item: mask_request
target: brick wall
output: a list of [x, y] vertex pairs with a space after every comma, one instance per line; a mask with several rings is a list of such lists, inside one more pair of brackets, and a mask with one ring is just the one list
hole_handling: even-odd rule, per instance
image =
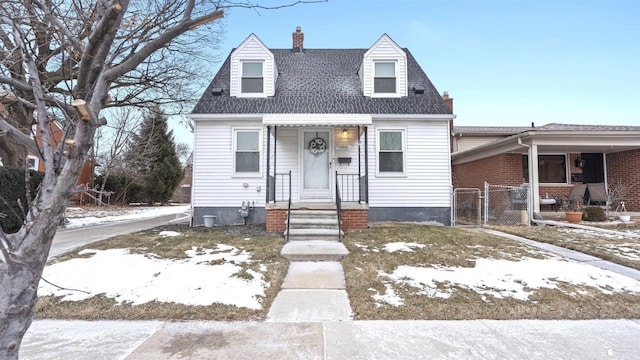
[[[360, 231], [368, 228], [368, 211], [365, 209], [360, 209], [356, 210], [342, 210], [341, 214], [342, 226], [342, 230], [345, 232]], [[268, 209], [266, 212], [266, 230], [270, 232], [284, 232], [286, 229], [287, 209]]]
[[360, 231], [368, 228], [368, 211], [365, 209], [359, 209], [357, 210], [342, 210], [341, 212], [342, 228], [344, 232]]
[[607, 171], [607, 178], [610, 185], [617, 182], [627, 186], [629, 191], [624, 200], [627, 211], [640, 211], [640, 149], [627, 151], [614, 153], [610, 153], [606, 155]]
[[486, 181], [492, 184], [515, 186], [519, 186], [523, 183], [522, 160], [522, 154], [501, 154], [486, 158], [463, 164], [459, 164], [452, 167], [453, 181], [454, 188], [475, 188], [484, 189], [484, 182]]
[[286, 229], [287, 209], [266, 209], [266, 231], [273, 232], [284, 232]]

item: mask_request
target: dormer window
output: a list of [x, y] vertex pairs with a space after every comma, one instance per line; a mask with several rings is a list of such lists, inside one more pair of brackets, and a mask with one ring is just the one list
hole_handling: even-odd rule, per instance
[[386, 94], [390, 93], [395, 94], [396, 92], [396, 62], [380, 61], [375, 61], [374, 64], [374, 93], [379, 94], [385, 93]]
[[264, 92], [263, 61], [242, 61], [241, 90], [242, 93], [256, 93], [260, 94]]

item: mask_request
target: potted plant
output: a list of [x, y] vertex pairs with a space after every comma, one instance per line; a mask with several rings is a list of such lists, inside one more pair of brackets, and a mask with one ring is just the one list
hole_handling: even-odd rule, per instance
[[582, 220], [583, 212], [583, 207], [582, 202], [577, 200], [567, 201], [563, 203], [563, 208], [567, 221], [571, 223], [578, 223]]

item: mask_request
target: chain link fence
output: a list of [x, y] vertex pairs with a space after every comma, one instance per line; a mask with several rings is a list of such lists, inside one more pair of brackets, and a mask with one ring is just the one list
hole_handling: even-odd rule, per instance
[[494, 185], [485, 182], [484, 195], [484, 225], [530, 225], [530, 219], [529, 215], [531, 210], [530, 204], [529, 187], [527, 186], [518, 187], [514, 186]]
[[482, 224], [481, 189], [474, 188], [456, 188], [454, 191], [454, 203], [453, 226], [479, 226]]

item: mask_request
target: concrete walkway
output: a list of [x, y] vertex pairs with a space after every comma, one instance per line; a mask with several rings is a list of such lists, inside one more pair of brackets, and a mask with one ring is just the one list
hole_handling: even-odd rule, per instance
[[518, 236], [489, 229], [483, 229], [481, 230], [494, 235], [500, 236], [523, 243], [581, 262], [630, 277], [636, 280], [640, 281], [640, 271], [611, 262], [597, 257], [547, 243], [539, 242]]
[[347, 293], [343, 269], [341, 263], [333, 261], [324, 261], [320, 262], [291, 262], [281, 290], [276, 297], [267, 316], [267, 322], [306, 322], [343, 321], [351, 319], [352, 313]]

